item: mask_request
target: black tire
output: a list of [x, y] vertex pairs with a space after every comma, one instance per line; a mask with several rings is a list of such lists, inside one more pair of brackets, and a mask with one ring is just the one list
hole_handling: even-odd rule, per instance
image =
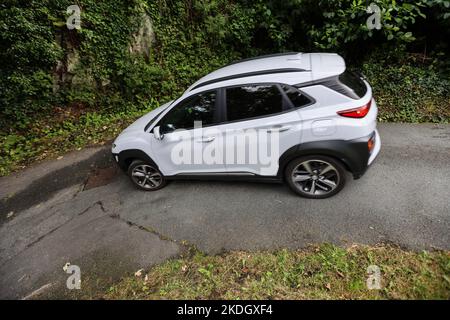
[[299, 195], [306, 198], [317, 199], [322, 199], [330, 197], [341, 191], [345, 184], [346, 180], [346, 170], [341, 162], [333, 158], [320, 155], [311, 155], [309, 156], [300, 157], [291, 161], [287, 166], [285, 170], [285, 179], [292, 190]]
[[[160, 189], [164, 187], [167, 183], [167, 181], [163, 175], [155, 165], [142, 160], [134, 160], [130, 165], [128, 169], [127, 173], [132, 183], [137, 187], [142, 190], [149, 191], [155, 191]], [[142, 176], [137, 176], [136, 173], [142, 174]]]

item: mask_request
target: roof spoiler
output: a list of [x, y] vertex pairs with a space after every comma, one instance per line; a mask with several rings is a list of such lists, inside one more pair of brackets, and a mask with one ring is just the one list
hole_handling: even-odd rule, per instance
[[312, 81], [320, 80], [328, 78], [342, 74], [346, 69], [346, 65], [344, 59], [340, 55], [333, 53], [309, 53], [310, 63], [310, 68], [312, 75]]

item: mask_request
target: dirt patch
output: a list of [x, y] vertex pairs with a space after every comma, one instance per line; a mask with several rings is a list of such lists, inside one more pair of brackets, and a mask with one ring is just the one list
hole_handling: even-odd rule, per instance
[[98, 168], [93, 171], [88, 177], [87, 181], [84, 186], [83, 190], [87, 190], [106, 185], [110, 183], [117, 177], [119, 173], [119, 169], [118, 166], [113, 166], [105, 168]]

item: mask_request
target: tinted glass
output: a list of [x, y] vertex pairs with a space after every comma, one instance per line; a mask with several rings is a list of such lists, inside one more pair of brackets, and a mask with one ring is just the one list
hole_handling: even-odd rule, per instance
[[232, 121], [245, 119], [268, 115], [278, 113], [283, 111], [283, 100], [282, 95], [277, 86], [273, 85], [248, 85], [250, 86], [245, 86], [229, 88], [226, 91], [227, 113], [227, 120]]
[[213, 125], [215, 120], [216, 98], [216, 90], [196, 95], [185, 100], [176, 106], [166, 114], [160, 123], [162, 133], [168, 133], [178, 129], [190, 129], [194, 127], [194, 121], [202, 121], [202, 126]]
[[282, 85], [283, 89], [288, 97], [291, 101], [295, 109], [296, 108], [297, 108], [310, 104], [312, 101], [300, 91], [297, 89], [293, 87], [286, 85]]
[[367, 90], [367, 88], [361, 77], [352, 72], [347, 71], [345, 72], [339, 76], [339, 81], [351, 90], [351, 94], [347, 94], [347, 95], [353, 97], [351, 98], [357, 99], [361, 98], [366, 94]]

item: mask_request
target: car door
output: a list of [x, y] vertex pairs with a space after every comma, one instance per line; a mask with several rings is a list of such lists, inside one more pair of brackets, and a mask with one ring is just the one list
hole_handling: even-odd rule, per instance
[[217, 90], [212, 90], [193, 95], [180, 102], [166, 113], [158, 122], [155, 127], [159, 127], [162, 138], [159, 140], [152, 135], [152, 152], [155, 156], [159, 167], [163, 174], [168, 176], [180, 174], [197, 174], [225, 172], [226, 168], [223, 161], [213, 161], [205, 160], [203, 156], [204, 151], [210, 144], [214, 144], [215, 136], [204, 136], [204, 130], [207, 129], [211, 132], [219, 121], [220, 116]]
[[225, 123], [220, 126], [221, 130], [226, 132], [226, 164], [227, 172], [232, 173], [234, 172], [267, 176], [277, 175], [279, 158], [286, 150], [301, 143], [302, 122], [298, 107], [309, 105], [314, 102], [295, 88], [278, 84], [251, 84], [224, 88], [223, 92], [225, 104]]

